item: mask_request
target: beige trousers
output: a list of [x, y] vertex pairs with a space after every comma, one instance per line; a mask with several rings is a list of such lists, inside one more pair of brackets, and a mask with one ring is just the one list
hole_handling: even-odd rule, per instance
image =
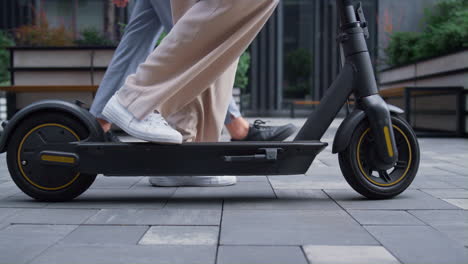
[[218, 141], [223, 127], [226, 113], [231, 97], [239, 57], [253, 40], [271, 15], [280, 0], [172, 0], [174, 28], [143, 64], [139, 66], [136, 74], [129, 76], [119, 93], [118, 99], [136, 118], [141, 119], [154, 110], [160, 112], [176, 130], [182, 133], [185, 141], [210, 142]]

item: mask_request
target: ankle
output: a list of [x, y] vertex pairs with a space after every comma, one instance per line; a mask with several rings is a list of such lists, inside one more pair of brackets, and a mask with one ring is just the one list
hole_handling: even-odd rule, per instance
[[112, 124], [103, 119], [97, 118], [97, 120], [104, 132], [106, 133], [111, 130]]
[[227, 128], [230, 134], [232, 139], [237, 140], [242, 140], [247, 137], [250, 127], [250, 125], [244, 118], [240, 117], [234, 118], [233, 116], [231, 123], [226, 125]]

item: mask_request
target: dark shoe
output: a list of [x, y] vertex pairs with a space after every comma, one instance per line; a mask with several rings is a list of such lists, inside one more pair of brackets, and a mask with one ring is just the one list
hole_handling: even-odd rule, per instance
[[110, 131], [109, 131], [104, 134], [105, 138], [105, 141], [108, 142], [120, 143], [121, 142], [117, 136]]
[[260, 120], [256, 120], [252, 126], [251, 124], [247, 137], [242, 140], [231, 140], [234, 141], [282, 141], [286, 139], [290, 136], [296, 131], [296, 127], [292, 124], [288, 124], [283, 126], [265, 126], [266, 122]]

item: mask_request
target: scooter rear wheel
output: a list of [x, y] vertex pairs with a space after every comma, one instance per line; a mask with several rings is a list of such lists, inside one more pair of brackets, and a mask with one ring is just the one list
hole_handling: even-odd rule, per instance
[[395, 197], [405, 191], [413, 181], [418, 171], [420, 159], [420, 150], [416, 135], [408, 123], [400, 118], [394, 116], [392, 120], [395, 136], [399, 157], [397, 162], [390, 170], [382, 170], [376, 169], [378, 164], [375, 144], [370, 130], [368, 121], [363, 121], [354, 132], [352, 136], [351, 141], [347, 149], [339, 154], [339, 159], [340, 167], [345, 178], [352, 188], [364, 196], [370, 199], [387, 199]]
[[[88, 189], [95, 179], [96, 175], [81, 174], [73, 170], [73, 166], [66, 166], [67, 158], [58, 161], [56, 156], [48, 158], [59, 162], [55, 166], [53, 161], [49, 164], [39, 163], [37, 159], [43, 159], [44, 155], [38, 154], [38, 149], [48, 144], [55, 143], [73, 142], [85, 139], [89, 136], [89, 130], [78, 120], [72, 116], [64, 113], [52, 112], [41, 112], [33, 114], [22, 121], [16, 128], [8, 144], [7, 155], [7, 162], [10, 174], [13, 180], [16, 184], [24, 193], [37, 200], [54, 202], [71, 200], [78, 196]], [[65, 165], [60, 165], [61, 161]]]

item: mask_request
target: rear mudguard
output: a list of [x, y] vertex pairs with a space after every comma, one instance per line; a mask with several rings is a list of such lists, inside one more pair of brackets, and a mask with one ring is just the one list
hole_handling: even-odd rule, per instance
[[0, 140], [0, 153], [6, 152], [9, 140], [16, 128], [21, 122], [21, 121], [30, 116], [40, 112], [60, 112], [66, 114], [72, 115], [84, 124], [88, 128], [90, 136], [89, 139], [97, 141], [102, 140], [104, 137], [102, 129], [94, 116], [90, 114], [87, 110], [75, 104], [58, 100], [47, 100], [34, 103], [24, 108], [14, 115], [12, 119], [7, 122], [5, 121], [4, 131]]
[[[358, 125], [366, 118], [366, 114], [363, 110], [357, 109], [350, 114], [342, 123], [339, 128], [335, 136], [333, 146], [333, 150], [332, 150], [334, 154], [342, 152], [347, 148], [350, 142], [353, 133]], [[392, 105], [388, 105], [389, 110], [392, 115], [401, 115], [405, 112], [403, 110], [397, 107]]]

